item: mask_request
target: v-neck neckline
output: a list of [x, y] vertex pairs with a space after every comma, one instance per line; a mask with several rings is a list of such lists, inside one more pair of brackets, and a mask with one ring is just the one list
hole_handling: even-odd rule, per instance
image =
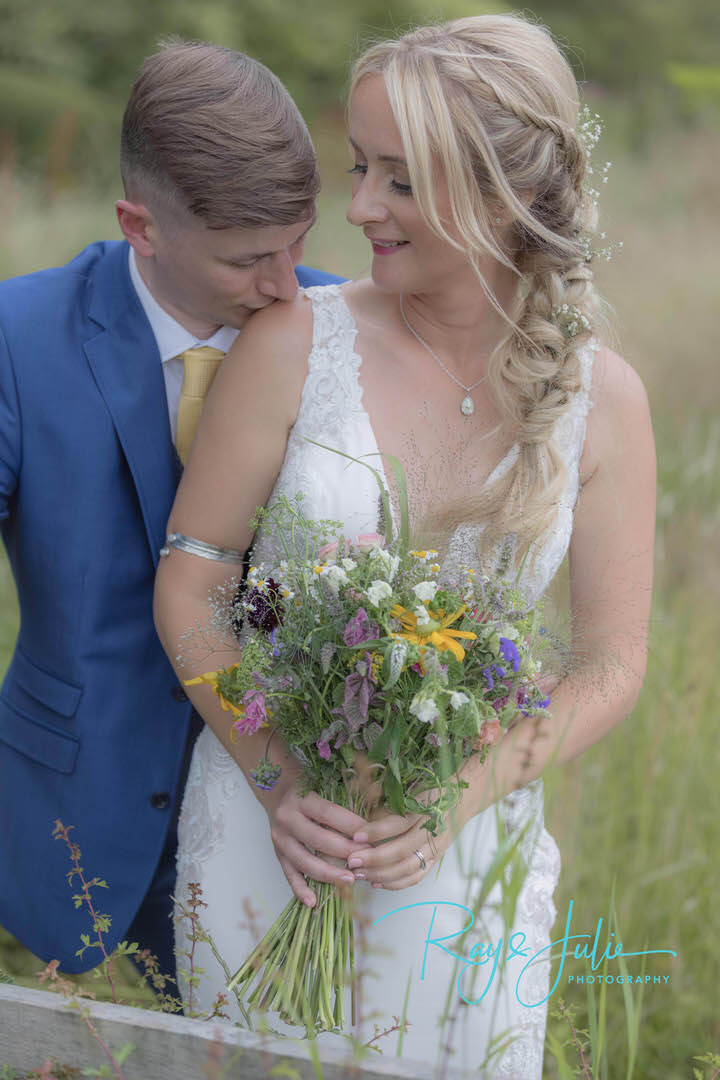
[[[349, 328], [354, 334], [351, 358], [354, 362], [355, 376], [359, 392], [359, 407], [367, 424], [380, 464], [379, 471], [389, 500], [394, 530], [396, 535], [397, 531], [393, 501], [382, 454], [381, 454], [372, 419], [365, 404], [365, 389], [360, 379], [360, 372], [363, 362], [362, 356], [357, 352], [354, 343], [358, 333], [357, 323], [349, 306], [338, 285], [337, 290], [337, 296], [343, 307], [349, 324]], [[502, 474], [510, 458], [519, 452], [519, 443], [514, 443], [484, 481], [481, 490], [483, 490]], [[368, 456], [375, 456], [371, 452]]]

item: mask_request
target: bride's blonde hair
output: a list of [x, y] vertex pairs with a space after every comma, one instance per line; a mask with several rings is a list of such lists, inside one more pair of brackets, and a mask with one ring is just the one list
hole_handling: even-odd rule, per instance
[[[436, 234], [467, 257], [492, 303], [505, 317], [509, 327], [490, 357], [488, 381], [502, 419], [518, 434], [519, 453], [512, 467], [497, 481], [469, 499], [472, 505], [452, 508], [433, 524], [444, 533], [459, 521], [477, 520], [487, 524], [480, 538], [480, 558], [485, 561], [508, 534], [514, 534], [516, 559], [534, 538], [533, 555], [537, 555], [566, 481], [566, 466], [552, 439], [553, 430], [581, 386], [579, 348], [588, 342], [590, 330], [569, 338], [553, 311], [565, 304], [576, 309], [596, 335], [603, 312], [587, 257], [587, 238], [597, 225], [597, 208], [583, 185], [587, 170], [587, 151], [577, 132], [579, 103], [577, 83], [570, 66], [547, 29], [517, 16], [482, 15], [416, 29], [397, 39], [374, 44], [354, 63], [349, 96], [363, 77], [381, 74], [404, 147], [412, 189], [421, 213]], [[483, 278], [480, 267], [490, 257], [518, 271], [516, 306], [508, 319]], [[442, 221], [437, 208], [433, 167], [438, 161], [447, 181], [452, 218], [452, 233]], [[498, 246], [496, 215], [513, 222], [511, 250]], [[530, 208], [522, 199], [534, 192]]]

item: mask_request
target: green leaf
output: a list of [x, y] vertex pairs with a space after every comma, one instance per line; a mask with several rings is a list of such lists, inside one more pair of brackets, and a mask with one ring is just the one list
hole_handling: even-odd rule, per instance
[[400, 677], [407, 657], [408, 649], [407, 641], [396, 640], [385, 653], [383, 668], [384, 689], [387, 691], [395, 685]]
[[398, 778], [388, 769], [384, 775], [383, 786], [388, 804], [393, 813], [404, 815], [405, 811], [405, 803], [403, 787]]
[[129, 1056], [136, 1048], [132, 1042], [126, 1042], [120, 1049], [114, 1052], [114, 1056], [116, 1061], [119, 1066], [123, 1065]]
[[402, 464], [394, 455], [388, 453], [383, 455], [389, 463], [393, 473], [397, 489], [399, 504], [400, 521], [399, 532], [400, 550], [403, 555], [408, 551], [410, 542], [410, 533], [409, 512], [406, 476]]
[[274, 1077], [285, 1077], [289, 1080], [302, 1080], [301, 1075], [297, 1068], [285, 1062], [282, 1062], [270, 1069], [269, 1076]]

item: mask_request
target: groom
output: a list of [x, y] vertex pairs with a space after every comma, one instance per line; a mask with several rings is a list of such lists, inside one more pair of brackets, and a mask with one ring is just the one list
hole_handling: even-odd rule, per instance
[[86, 879], [98, 876], [109, 885], [92, 891], [96, 910], [112, 917], [104, 938], [108, 953], [124, 937], [157, 954], [162, 972], [175, 975], [171, 919], [177, 813], [194, 737], [201, 726], [155, 634], [152, 613], [154, 572], [181, 469], [194, 432], [183, 405], [189, 364], [199, 355], [219, 361], [252, 313], [278, 299], [292, 299], [298, 286], [342, 280], [297, 265], [313, 218], [319, 184], [313, 147], [302, 117], [281, 83], [264, 66], [237, 52], [205, 44], [171, 44], [143, 63], [122, 121], [121, 166], [125, 197], [115, 205], [125, 241], [92, 243], [67, 266], [0, 283], [0, 521], [20, 600], [21, 626], [13, 658], [0, 692], [0, 923], [45, 962], [57, 957], [64, 972], [85, 971], [103, 959], [97, 948], [76, 957], [82, 932], [96, 940], [85, 905], [76, 911], [72, 895], [81, 891], [77, 876], [69, 887], [67, 845], [51, 838], [55, 819], [73, 827]]

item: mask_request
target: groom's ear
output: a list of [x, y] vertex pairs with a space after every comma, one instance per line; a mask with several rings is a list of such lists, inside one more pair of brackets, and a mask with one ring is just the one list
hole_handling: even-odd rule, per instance
[[155, 227], [155, 221], [151, 213], [144, 204], [131, 202], [127, 200], [118, 200], [115, 205], [119, 226], [125, 238], [139, 256], [150, 257], [156, 253], [153, 238]]

